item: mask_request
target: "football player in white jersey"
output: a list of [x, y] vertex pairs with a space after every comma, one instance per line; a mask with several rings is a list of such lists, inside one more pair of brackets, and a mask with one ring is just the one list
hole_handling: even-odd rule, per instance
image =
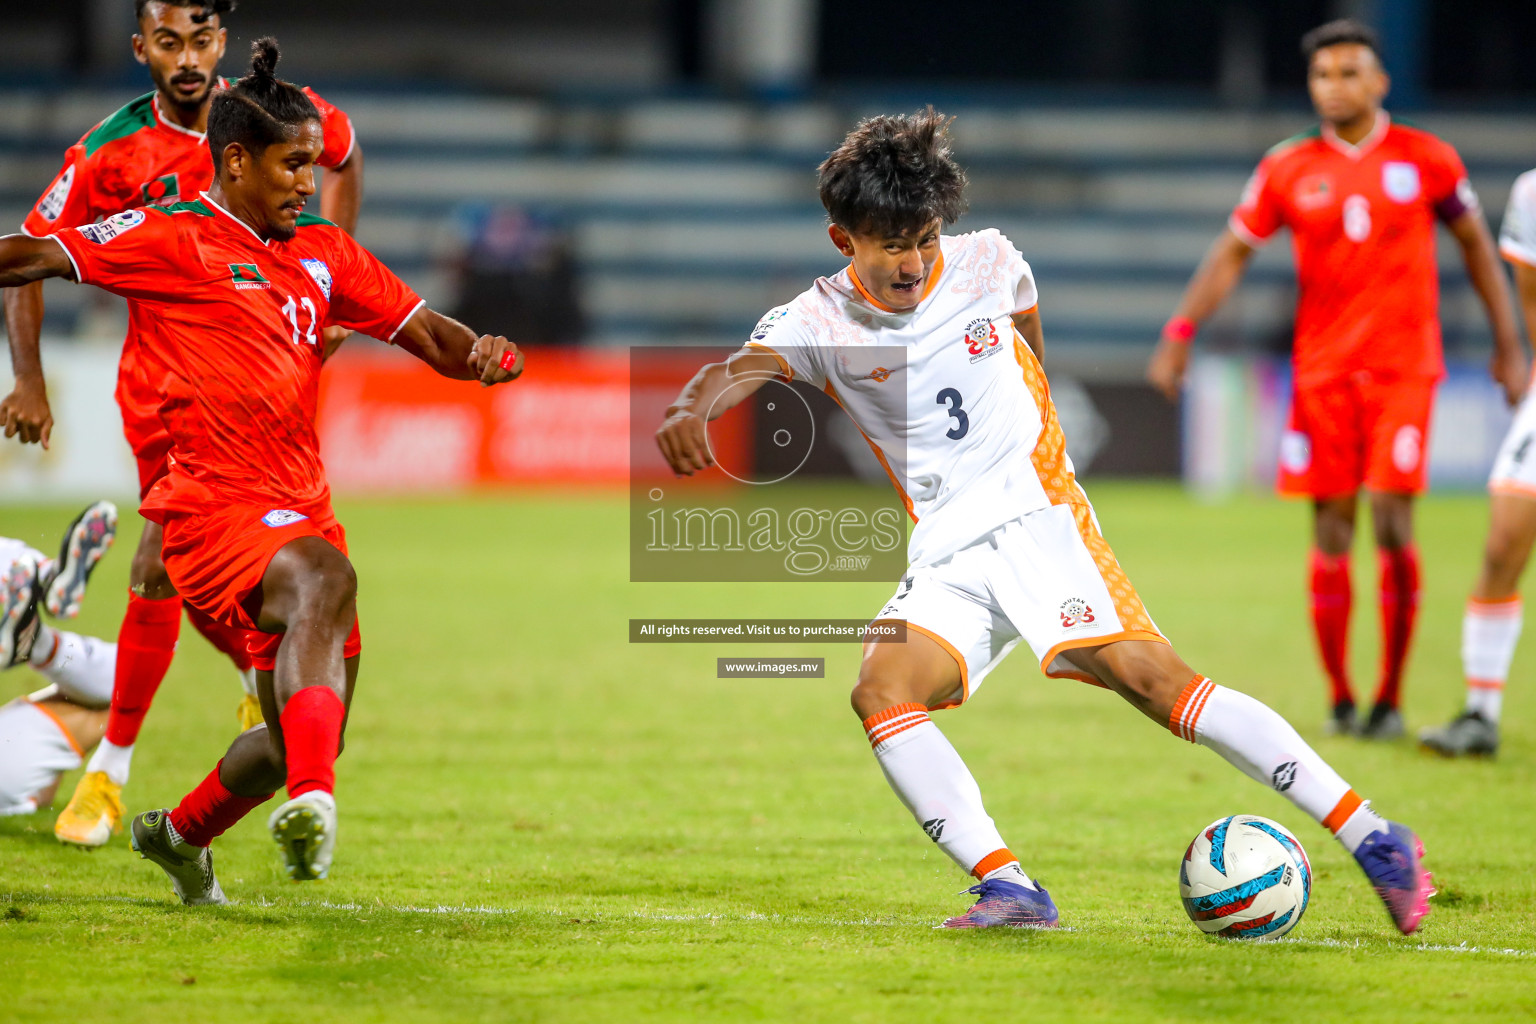
[[[992, 668], [1022, 640], [1047, 674], [1106, 686], [1179, 737], [1210, 748], [1251, 777], [1275, 789], [1333, 832], [1358, 860], [1401, 932], [1412, 932], [1427, 912], [1431, 881], [1422, 866], [1423, 845], [1407, 827], [1382, 818], [1271, 708], [1193, 672], [1160, 634], [1102, 536], [1087, 497], [1077, 484], [1041, 365], [1043, 338], [1031, 270], [1008, 240], [992, 229], [950, 237], [940, 230], [964, 211], [965, 174], [948, 153], [947, 119], [931, 110], [914, 116], [877, 116], [859, 124], [819, 168], [831, 242], [851, 263], [762, 319], [748, 344], [724, 362], [704, 366], [682, 390], [656, 436], [673, 471], [691, 476], [712, 466], [705, 424], [774, 378], [804, 379], [834, 395], [884, 461], [914, 521], [907, 573], [876, 620], [905, 620], [905, 642], [867, 642], [852, 701], [887, 780], [925, 833], [975, 879], [976, 903], [947, 927], [1054, 926], [1059, 914], [1049, 895], [1029, 877], [987, 813], [973, 775], [928, 714], [969, 701]], [[1249, 935], [1280, 928], [1284, 921], [1249, 921]]]
[[[1462, 653], [1466, 691], [1464, 710], [1448, 724], [1420, 732], [1422, 746], [1446, 756], [1478, 755], [1491, 756], [1497, 753], [1503, 691], [1524, 618], [1518, 585], [1536, 540], [1536, 393], [1528, 390], [1502, 443], [1490, 475], [1490, 527], [1481, 569], [1467, 604], [1463, 620]], [[1511, 192], [1499, 240], [1499, 250], [1512, 267], [1528, 336], [1536, 340], [1536, 169], [1519, 176]]]
[[117, 512], [112, 503], [103, 501], [90, 506], [69, 526], [58, 559], [50, 558], [20, 540], [0, 536], [0, 670], [27, 665], [50, 681], [44, 689], [0, 706], [0, 816], [29, 813], [49, 805], [63, 773], [79, 767], [85, 754], [100, 741], [104, 730], [116, 666], [116, 644], [59, 629], [41, 621], [40, 607], [59, 619], [77, 615], [88, 578], [115, 535]]

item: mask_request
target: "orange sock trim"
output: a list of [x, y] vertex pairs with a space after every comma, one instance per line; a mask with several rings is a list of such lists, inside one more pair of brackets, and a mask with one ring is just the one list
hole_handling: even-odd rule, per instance
[[1505, 682], [1498, 680], [1490, 680], [1474, 679], [1468, 678], [1465, 683], [1469, 689], [1502, 691], [1505, 687]]
[[906, 730], [930, 721], [927, 706], [916, 703], [902, 703], [886, 709], [864, 720], [863, 724], [872, 748]]
[[1467, 613], [1488, 617], [1519, 617], [1523, 611], [1521, 594], [1516, 594], [1508, 597], [1487, 600], [1469, 599], [1466, 607]]
[[1006, 848], [1001, 848], [987, 855], [971, 869], [971, 874], [979, 880], [989, 873], [1019, 859]]
[[1333, 809], [1322, 821], [1323, 826], [1331, 832], [1336, 834], [1349, 818], [1362, 804], [1364, 800], [1351, 788], [1339, 801]]
[[1204, 676], [1196, 675], [1181, 692], [1170, 714], [1169, 721], [1169, 730], [1178, 737], [1195, 743], [1195, 724], [1210, 694], [1215, 688], [1214, 684]]

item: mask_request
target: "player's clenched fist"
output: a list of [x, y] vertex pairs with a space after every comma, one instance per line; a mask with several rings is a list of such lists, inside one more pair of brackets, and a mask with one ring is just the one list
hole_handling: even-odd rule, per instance
[[659, 448], [674, 472], [680, 475], [690, 475], [714, 465], [714, 460], [709, 450], [706, 427], [702, 418], [692, 411], [680, 410], [670, 414], [655, 435]]
[[1164, 338], [1160, 340], [1149, 363], [1146, 374], [1148, 382], [1171, 401], [1178, 401], [1187, 371], [1190, 353], [1188, 344]]
[[481, 335], [475, 343], [469, 356], [468, 365], [477, 376], [482, 386], [489, 386], [515, 379], [522, 373], [524, 366], [524, 356], [513, 343], [500, 336]]
[[8, 438], [19, 435], [22, 444], [41, 443], [44, 448], [48, 448], [53, 421], [45, 389], [41, 384], [30, 386], [18, 380], [14, 391], [0, 401], [0, 422], [4, 429], [4, 436]]

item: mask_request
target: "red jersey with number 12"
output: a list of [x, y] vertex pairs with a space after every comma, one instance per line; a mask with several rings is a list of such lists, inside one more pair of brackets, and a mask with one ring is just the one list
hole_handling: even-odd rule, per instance
[[302, 214], [293, 240], [269, 242], [206, 196], [195, 202], [130, 210], [103, 221], [55, 234], [74, 264], [77, 280], [128, 297], [141, 331], [140, 341], [164, 369], [155, 382], [160, 418], [171, 441], [169, 473], [154, 484], [141, 506], [147, 518], [163, 523], [165, 512], [205, 512], [226, 503], [266, 504], [278, 508], [310, 508], [329, 501], [315, 422], [324, 325], [334, 323], [389, 341], [422, 303], [415, 293], [334, 223]]
[[1260, 162], [1228, 224], [1233, 233], [1252, 246], [1264, 245], [1282, 225], [1292, 230], [1299, 289], [1293, 359], [1297, 386], [1320, 384], [1361, 370], [1429, 378], [1443, 374], [1435, 249], [1435, 220], [1452, 221], [1478, 204], [1455, 149], [1427, 131], [1391, 121], [1381, 110], [1371, 133], [1356, 146], [1343, 141], [1326, 125], [1278, 145]]

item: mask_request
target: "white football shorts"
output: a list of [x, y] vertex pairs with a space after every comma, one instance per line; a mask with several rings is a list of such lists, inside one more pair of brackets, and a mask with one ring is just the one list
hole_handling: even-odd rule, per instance
[[1536, 498], [1536, 389], [1528, 392], [1516, 410], [1515, 416], [1502, 442], [1492, 468], [1488, 485], [1491, 493], [1510, 493]]
[[1104, 684], [1066, 661], [1062, 654], [1070, 649], [1124, 640], [1147, 640], [1166, 643], [1103, 538], [1091, 506], [1086, 501], [1058, 504], [1008, 521], [966, 547], [933, 564], [911, 568], [875, 620], [905, 620], [909, 629], [925, 634], [947, 649], [960, 666], [961, 687], [938, 708], [958, 707], [978, 688], [985, 677], [1022, 639], [1029, 644], [1046, 676]]
[[37, 808], [35, 797], [55, 784], [62, 773], [79, 767], [83, 762], [82, 755], [59, 722], [43, 707], [22, 697], [0, 707], [0, 816], [33, 813]]

